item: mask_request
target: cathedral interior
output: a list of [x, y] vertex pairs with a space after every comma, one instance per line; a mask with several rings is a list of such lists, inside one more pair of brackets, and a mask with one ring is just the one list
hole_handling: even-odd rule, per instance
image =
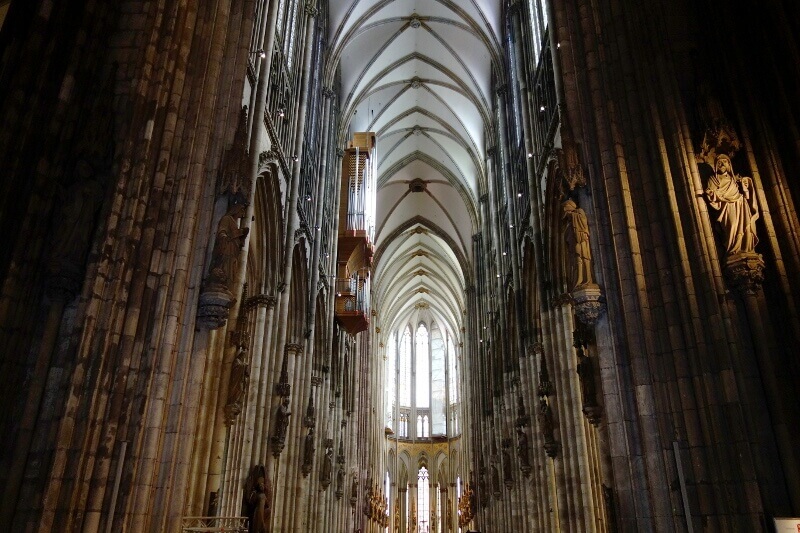
[[800, 531], [800, 97], [800, 8], [795, 0], [728, 2], [718, 0], [85, 0], [0, 0], [0, 405], [0, 532], [571, 533]]

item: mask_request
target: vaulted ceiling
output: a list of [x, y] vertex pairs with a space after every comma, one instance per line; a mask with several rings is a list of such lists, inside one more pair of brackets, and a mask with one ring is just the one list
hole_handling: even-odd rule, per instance
[[330, 3], [331, 54], [328, 75], [330, 80], [338, 67], [341, 71], [340, 101], [343, 119], [339, 127], [340, 144], [344, 144], [352, 132], [373, 131], [378, 135], [378, 177], [376, 243], [378, 247], [373, 288], [373, 306], [379, 313], [379, 322], [387, 332], [416, 315], [414, 310], [427, 309], [459, 338], [465, 303], [465, 278], [471, 269], [471, 238], [478, 228], [478, 197], [485, 188], [485, 141], [491, 129], [491, 65], [499, 58], [500, 4], [498, 0], [342, 0]]

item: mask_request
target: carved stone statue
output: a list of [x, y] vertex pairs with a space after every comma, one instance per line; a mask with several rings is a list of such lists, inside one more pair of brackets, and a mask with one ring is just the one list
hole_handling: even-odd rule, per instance
[[567, 256], [570, 269], [570, 289], [583, 285], [593, 283], [591, 260], [591, 253], [589, 243], [589, 230], [587, 217], [583, 209], [579, 208], [575, 202], [568, 199], [562, 206], [564, 212], [563, 217], [565, 224], [564, 233], [567, 246]]
[[323, 459], [321, 472], [320, 477], [320, 483], [325, 490], [331, 483], [332, 479], [333, 457], [333, 448], [329, 446], [330, 447], [326, 447], [324, 459]]
[[543, 435], [545, 441], [544, 446], [546, 453], [549, 457], [555, 457], [558, 449], [558, 445], [553, 435], [554, 429], [554, 425], [552, 415], [552, 411], [545, 398], [543, 396], [540, 400], [540, 407], [537, 416], [539, 423], [540, 429]]
[[305, 438], [303, 452], [303, 461], [301, 469], [304, 477], [310, 473], [313, 466], [314, 452], [314, 428], [310, 427]]
[[246, 237], [249, 232], [249, 228], [239, 228], [239, 220], [246, 215], [247, 205], [238, 201], [232, 205], [224, 216], [219, 220], [212, 256], [210, 268], [206, 284], [222, 286], [231, 291], [233, 280], [238, 270], [239, 258]]
[[339, 499], [343, 496], [344, 490], [344, 484], [345, 472], [343, 467], [339, 466], [337, 470], [336, 477], [336, 487], [335, 494], [337, 499]]
[[710, 176], [706, 187], [705, 194], [710, 206], [719, 213], [717, 220], [723, 231], [723, 236], [728, 256], [743, 253], [753, 253], [758, 240], [756, 233], [755, 223], [759, 217], [759, 211], [751, 178], [734, 174], [730, 157], [724, 154], [718, 154], [714, 163], [714, 173]]
[[351, 484], [351, 488], [350, 501], [351, 507], [355, 508], [357, 502], [358, 496], [358, 478], [357, 474], [354, 474]]
[[289, 419], [292, 413], [289, 407], [291, 397], [287, 396], [282, 398], [281, 404], [278, 408], [276, 412], [273, 440], [273, 452], [277, 454], [281, 452], [285, 443], [289, 423]]
[[247, 352], [244, 348], [240, 348], [232, 364], [229, 382], [229, 386], [226, 405], [225, 407], [226, 421], [228, 425], [232, 424], [236, 416], [241, 412], [249, 378], [249, 365], [246, 360]]
[[524, 475], [528, 475], [531, 470], [529, 459], [529, 443], [527, 434], [523, 427], [517, 427], [517, 450], [520, 463], [520, 467]]
[[249, 533], [265, 533], [268, 531], [271, 508], [272, 491], [264, 465], [260, 465], [255, 467], [251, 475], [246, 492], [246, 498], [248, 510], [249, 522]]
[[394, 531], [399, 533], [400, 529], [401, 518], [400, 509], [400, 503], [399, 498], [395, 498], [394, 508]]

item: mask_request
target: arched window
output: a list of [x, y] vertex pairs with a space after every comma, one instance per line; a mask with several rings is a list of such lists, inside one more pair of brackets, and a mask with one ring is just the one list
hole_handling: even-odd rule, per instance
[[393, 428], [393, 420], [395, 408], [396, 390], [396, 336], [394, 332], [390, 335], [386, 350], [386, 363], [385, 367], [386, 375], [385, 422], [385, 427], [389, 428]]
[[415, 330], [407, 323], [390, 334], [386, 348], [385, 415], [386, 426], [394, 430], [399, 438], [428, 439], [434, 436], [456, 435], [458, 423], [454, 418], [457, 411], [458, 393], [458, 372], [455, 350], [450, 331], [431, 319], [426, 323], [420, 321]]
[[429, 506], [430, 499], [429, 494], [430, 489], [429, 484], [429, 477], [427, 468], [423, 466], [419, 468], [418, 479], [418, 500], [417, 504], [418, 512], [418, 529], [419, 533], [430, 533]]
[[446, 369], [445, 344], [441, 330], [436, 323], [432, 323], [430, 334], [431, 372], [431, 414], [430, 418], [432, 435], [444, 435], [446, 431]]
[[459, 432], [458, 407], [458, 376], [457, 353], [452, 339], [448, 334], [447, 341], [447, 354], [448, 376], [448, 395], [450, 419], [450, 425], [449, 429], [450, 435], [457, 435]]
[[399, 343], [399, 363], [400, 367], [399, 386], [399, 405], [402, 407], [411, 407], [411, 332], [409, 327], [407, 327]]
[[430, 408], [430, 364], [429, 341], [428, 331], [424, 324], [420, 324], [417, 329], [415, 342], [416, 368], [416, 408]]

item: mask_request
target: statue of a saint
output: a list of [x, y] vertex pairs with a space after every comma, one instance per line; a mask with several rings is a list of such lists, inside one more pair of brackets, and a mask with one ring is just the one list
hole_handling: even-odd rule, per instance
[[708, 201], [711, 207], [719, 212], [717, 220], [723, 230], [727, 256], [742, 253], [753, 253], [758, 240], [756, 233], [755, 223], [760, 216], [751, 178], [734, 174], [730, 157], [724, 154], [719, 154], [716, 158], [714, 166], [714, 172], [709, 178], [705, 192]]
[[551, 409], [544, 398], [540, 398], [540, 406], [538, 416], [540, 428], [545, 437], [545, 440], [551, 439], [554, 428]]
[[358, 478], [357, 474], [354, 474], [352, 479], [351, 486], [350, 503], [352, 507], [355, 507], [358, 497]]
[[247, 204], [240, 202], [235, 202], [228, 211], [219, 221], [214, 245], [209, 273], [207, 281], [211, 285], [221, 285], [231, 290], [233, 280], [237, 273], [240, 253], [250, 228], [239, 228], [239, 220], [246, 216]]
[[339, 466], [336, 475], [336, 490], [335, 492], [337, 500], [342, 497], [344, 489], [344, 482], [345, 474], [343, 466]]
[[275, 432], [275, 437], [284, 443], [288, 428], [289, 420], [292, 413], [289, 407], [290, 401], [290, 397], [287, 396], [282, 398], [281, 404], [278, 408], [276, 413]]
[[518, 427], [517, 432], [518, 440], [517, 449], [522, 469], [524, 472], [526, 467], [530, 470], [529, 455], [529, 445], [527, 433], [525, 431], [522, 427]]
[[320, 476], [320, 482], [325, 490], [331, 483], [332, 478], [333, 456], [333, 448], [329, 446], [330, 447], [326, 447], [325, 456], [323, 460], [321, 473]]
[[255, 482], [251, 486], [247, 496], [247, 502], [249, 510], [249, 533], [265, 533], [268, 531], [271, 507], [271, 489], [264, 466], [260, 465], [255, 468], [253, 473], [251, 479], [255, 478]]
[[310, 427], [304, 441], [303, 457], [303, 461], [301, 469], [304, 476], [306, 476], [310, 473], [313, 466], [314, 446], [314, 428]]
[[247, 350], [241, 347], [232, 363], [229, 384], [228, 396], [225, 409], [226, 413], [227, 423], [232, 423], [234, 419], [242, 410], [244, 397], [246, 392], [249, 375], [249, 365], [246, 360]]
[[584, 210], [578, 207], [574, 201], [569, 199], [562, 204], [565, 227], [564, 231], [567, 248], [568, 261], [570, 268], [570, 289], [583, 285], [593, 283], [591, 260], [591, 253], [589, 243], [589, 232], [588, 221]]

